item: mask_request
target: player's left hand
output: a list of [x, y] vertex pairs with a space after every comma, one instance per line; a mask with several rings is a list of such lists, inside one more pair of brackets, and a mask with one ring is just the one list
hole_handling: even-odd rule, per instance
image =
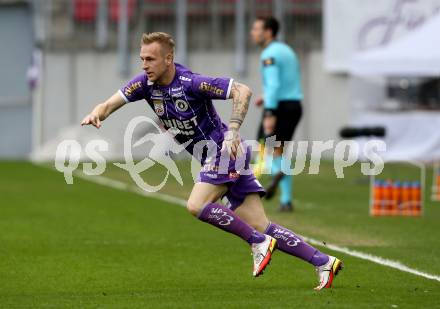
[[257, 98], [254, 102], [254, 104], [258, 107], [259, 107], [263, 106], [264, 102], [264, 101], [263, 97], [261, 97]]
[[263, 129], [266, 136], [270, 136], [274, 134], [277, 120], [276, 116], [272, 115], [268, 116], [265, 116], [263, 122]]
[[240, 157], [244, 154], [244, 151], [241, 142], [241, 138], [239, 134], [238, 130], [228, 130], [224, 135], [224, 139], [222, 147], [222, 151], [228, 151], [228, 152], [233, 160], [235, 160]]

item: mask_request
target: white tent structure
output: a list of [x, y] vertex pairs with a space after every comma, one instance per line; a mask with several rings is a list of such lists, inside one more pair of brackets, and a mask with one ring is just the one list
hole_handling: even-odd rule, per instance
[[408, 76], [422, 76], [426, 77], [435, 76], [440, 76], [440, 13], [427, 21], [422, 25], [405, 36], [388, 45], [371, 49], [357, 54], [353, 56], [350, 68], [351, 73], [355, 75]]
[[[385, 46], [370, 49], [354, 55], [351, 62], [350, 71], [354, 78], [358, 82], [356, 91], [354, 91], [355, 100], [362, 101], [369, 101], [367, 97], [374, 95], [368, 89], [366, 77], [370, 80], [380, 77], [440, 77], [440, 13], [427, 20], [424, 24], [410, 32], [405, 36]], [[385, 160], [412, 160], [424, 162], [440, 162], [440, 133], [438, 129], [440, 125], [440, 112], [419, 110], [407, 111], [387, 111], [366, 108], [355, 112], [352, 119], [352, 125], [359, 126], [383, 126], [386, 130], [385, 142], [388, 150], [382, 155]], [[386, 84], [386, 78], [382, 81]], [[379, 87], [376, 92], [380, 92]], [[385, 96], [382, 100], [386, 100]]]

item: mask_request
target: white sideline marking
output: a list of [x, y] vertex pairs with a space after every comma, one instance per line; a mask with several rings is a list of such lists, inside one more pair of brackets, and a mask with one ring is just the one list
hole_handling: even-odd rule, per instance
[[385, 266], [409, 273], [429, 279], [439, 281], [440, 283], [440, 276], [434, 275], [417, 270], [409, 267], [405, 265], [398, 261], [395, 261], [376, 256], [358, 251], [352, 250], [348, 248], [335, 245], [327, 243], [325, 244], [322, 242], [315, 239], [302, 236], [306, 241], [313, 245], [324, 246], [334, 251], [340, 252], [351, 256], [366, 260]]
[[176, 204], [180, 206], [186, 206], [186, 201], [183, 199], [175, 197], [170, 195], [157, 192], [152, 193], [142, 190], [136, 186], [127, 184], [127, 183], [109, 178], [102, 176], [95, 176], [91, 177], [79, 171], [74, 171], [73, 173], [76, 177], [105, 186], [106, 186], [121, 190], [128, 191], [144, 196]]
[[[440, 276], [431, 274], [414, 269], [407, 266], [398, 261], [391, 260], [347, 248], [328, 243], [324, 243], [321, 241], [308, 237], [302, 236], [306, 241], [313, 245], [326, 247], [332, 250], [375, 263], [384, 266], [392, 268], [418, 276], [440, 282]], [[75, 176], [88, 181], [121, 190], [129, 191], [141, 195], [176, 204], [180, 206], [186, 206], [186, 201], [180, 198], [174, 197], [170, 195], [156, 192], [152, 193], [146, 192], [133, 185], [129, 185], [123, 182], [102, 176], [96, 176], [90, 177], [77, 170], [74, 173]]]

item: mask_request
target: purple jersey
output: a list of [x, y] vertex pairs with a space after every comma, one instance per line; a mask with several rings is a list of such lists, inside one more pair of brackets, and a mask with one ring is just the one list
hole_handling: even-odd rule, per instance
[[[226, 196], [230, 203], [232, 209], [238, 207], [249, 193], [255, 193], [264, 194], [264, 190], [253, 174], [241, 175], [239, 171], [235, 171], [235, 160], [230, 160], [226, 165], [226, 170], [220, 172], [219, 165], [222, 156], [221, 149], [225, 133], [229, 128], [222, 122], [213, 105], [212, 99], [220, 99], [225, 100], [229, 98], [233, 80], [229, 78], [215, 78], [203, 76], [192, 72], [187, 68], [179, 64], [175, 64], [176, 72], [174, 79], [168, 86], [161, 86], [149, 81], [146, 74], [141, 74], [132, 79], [126, 86], [119, 90], [120, 94], [127, 103], [145, 99], [162, 122], [166, 129], [176, 129], [177, 134], [175, 137], [178, 143], [182, 144], [190, 140], [193, 140], [185, 149], [193, 155], [194, 146], [200, 141], [213, 141], [217, 147], [214, 160], [207, 160], [206, 156], [201, 159], [202, 169], [199, 176], [199, 181], [210, 183], [215, 185], [230, 183]], [[249, 169], [250, 152], [248, 148], [245, 157], [245, 169]]]
[[175, 64], [176, 72], [174, 79], [168, 86], [161, 86], [148, 81], [146, 74], [140, 74], [133, 79], [124, 87], [119, 92], [126, 102], [131, 102], [145, 99], [162, 122], [166, 129], [175, 128], [178, 133], [175, 137], [178, 142], [182, 144], [189, 140], [193, 140], [186, 149], [192, 154], [193, 147], [198, 141], [205, 140], [213, 140], [217, 145], [221, 146], [224, 133], [228, 127], [222, 122], [213, 105], [212, 99], [228, 99], [232, 85], [233, 79], [229, 78], [215, 78], [203, 76], [192, 72], [187, 68], [179, 64]]

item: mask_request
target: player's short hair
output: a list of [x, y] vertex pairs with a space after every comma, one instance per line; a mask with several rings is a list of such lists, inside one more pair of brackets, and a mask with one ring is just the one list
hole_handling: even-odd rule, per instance
[[163, 32], [154, 32], [150, 33], [143, 33], [141, 41], [141, 45], [146, 45], [150, 44], [154, 42], [157, 42], [163, 46], [165, 46], [172, 53], [174, 53], [175, 43], [171, 35], [168, 34]]
[[266, 30], [271, 30], [273, 38], [274, 37], [276, 37], [280, 28], [280, 25], [278, 21], [275, 17], [272, 16], [266, 17], [261, 16], [256, 19], [263, 22], [263, 29]]

